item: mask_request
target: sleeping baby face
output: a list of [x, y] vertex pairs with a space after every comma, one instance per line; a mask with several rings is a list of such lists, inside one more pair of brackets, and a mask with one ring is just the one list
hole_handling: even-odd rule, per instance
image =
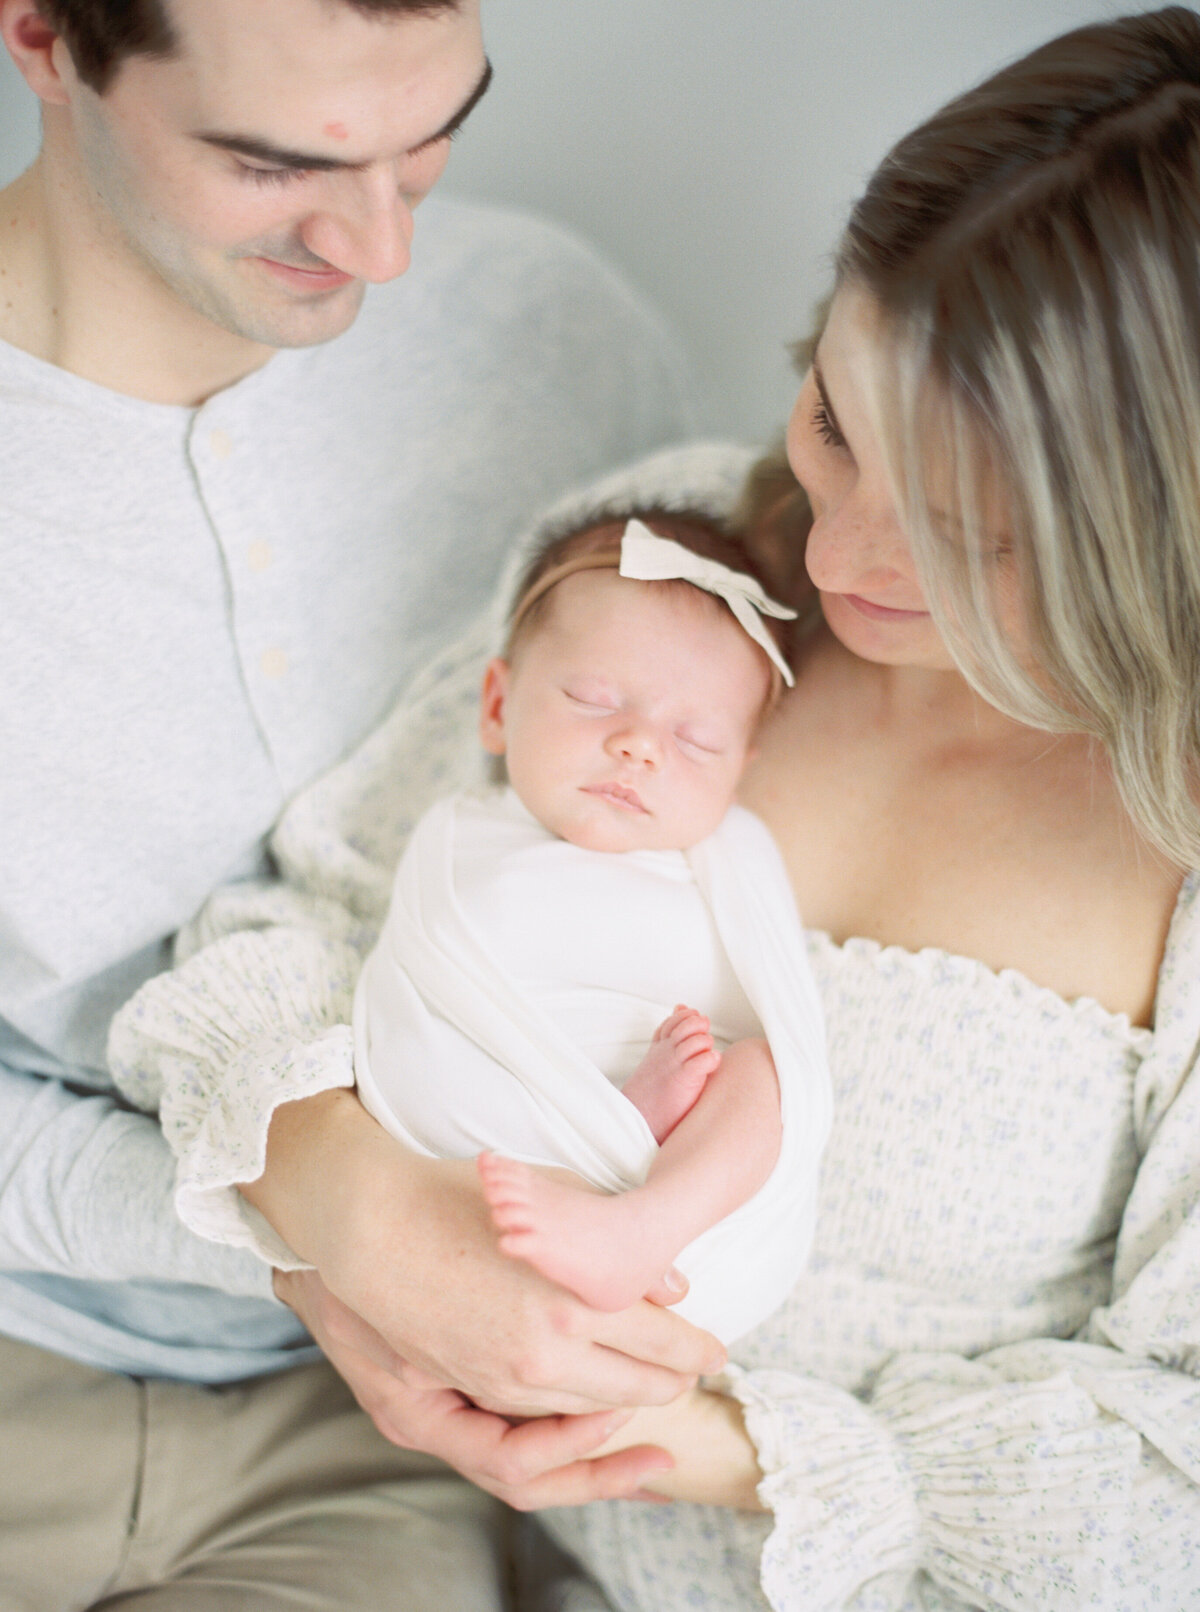
[[489, 752], [505, 755], [509, 780], [525, 807], [551, 832], [584, 848], [606, 851], [689, 848], [715, 830], [731, 803], [771, 688], [770, 664], [722, 603], [687, 583], [649, 583], [622, 578], [614, 568], [570, 574], [546, 595], [546, 607], [518, 642], [509, 661], [491, 661], [484, 681], [481, 738]]

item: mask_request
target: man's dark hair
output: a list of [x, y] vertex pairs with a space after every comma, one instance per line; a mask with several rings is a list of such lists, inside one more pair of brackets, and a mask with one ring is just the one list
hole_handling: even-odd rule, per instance
[[[65, 42], [80, 79], [100, 95], [106, 90], [122, 62], [130, 55], [170, 57], [179, 43], [163, 0], [38, 0], [38, 10]], [[459, 0], [337, 0], [369, 15], [415, 13], [431, 14], [455, 9]]]

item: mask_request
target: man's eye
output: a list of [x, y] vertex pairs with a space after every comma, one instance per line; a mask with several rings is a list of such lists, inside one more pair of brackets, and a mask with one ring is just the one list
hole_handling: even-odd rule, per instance
[[270, 168], [254, 167], [244, 163], [239, 163], [239, 172], [250, 182], [266, 186], [280, 186], [304, 177], [309, 170], [288, 167]]

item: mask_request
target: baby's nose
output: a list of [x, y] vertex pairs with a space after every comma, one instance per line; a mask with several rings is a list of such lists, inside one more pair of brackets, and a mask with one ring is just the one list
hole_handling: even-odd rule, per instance
[[651, 729], [640, 725], [630, 725], [610, 735], [609, 748], [613, 753], [637, 766], [657, 766], [661, 759], [661, 747]]

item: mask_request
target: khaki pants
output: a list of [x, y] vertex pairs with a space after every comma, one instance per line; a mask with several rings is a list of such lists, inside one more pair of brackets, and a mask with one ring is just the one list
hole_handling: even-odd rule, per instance
[[[90, 1368], [0, 1337], [0, 1612], [80, 1612], [87, 1607], [160, 1612], [501, 1612], [510, 1605], [507, 1566], [510, 1513], [432, 1458], [395, 1449], [378, 1435], [331, 1368], [322, 1363], [239, 1384], [212, 1387], [131, 1379]], [[564, 1593], [562, 1585], [521, 1604], [603, 1606], [582, 1584]]]

